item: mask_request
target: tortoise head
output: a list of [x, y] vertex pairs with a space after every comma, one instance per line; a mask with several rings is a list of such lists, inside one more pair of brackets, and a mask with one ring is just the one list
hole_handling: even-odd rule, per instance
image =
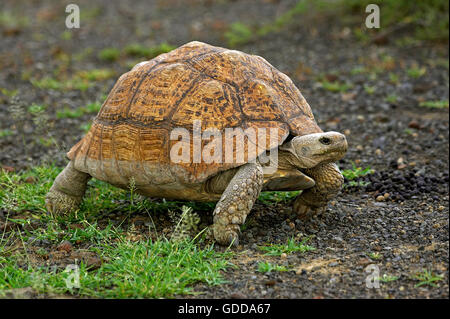
[[348, 147], [345, 135], [337, 132], [325, 132], [323, 133], [317, 133], [294, 137], [289, 141], [280, 146], [280, 150], [287, 151], [293, 155], [294, 155], [292, 159], [294, 165], [300, 168], [311, 168], [320, 164], [324, 164], [336, 161], [344, 157]]

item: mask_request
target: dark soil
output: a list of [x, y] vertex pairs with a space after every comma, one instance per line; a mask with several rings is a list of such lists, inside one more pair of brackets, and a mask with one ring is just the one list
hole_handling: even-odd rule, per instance
[[[319, 124], [324, 131], [333, 130], [345, 133], [349, 143], [348, 155], [338, 163], [341, 169], [350, 169], [353, 163], [362, 168], [370, 166], [376, 172], [359, 179], [361, 186], [346, 185], [341, 195], [330, 203], [325, 214], [305, 222], [293, 215], [289, 203], [266, 205], [258, 201], [249, 217], [233, 262], [237, 266], [224, 274], [229, 283], [215, 288], [200, 284], [194, 288], [207, 298], [448, 298], [449, 234], [449, 195], [448, 191], [449, 121], [448, 108], [437, 109], [420, 106], [421, 101], [449, 100], [448, 46], [432, 43], [410, 46], [399, 46], [393, 41], [381, 46], [359, 42], [352, 34], [351, 29], [335, 17], [318, 15], [302, 15], [282, 31], [256, 38], [236, 49], [262, 56], [277, 68], [291, 77], [310, 104]], [[71, 39], [64, 39], [65, 3], [57, 4], [52, 1], [27, 1], [3, 0], [1, 9], [30, 17], [29, 25], [13, 27], [0, 26], [0, 89], [18, 90], [17, 99], [0, 92], [0, 131], [8, 129], [12, 134], [0, 138], [0, 165], [7, 169], [21, 170], [49, 161], [63, 167], [67, 162], [65, 152], [85, 134], [80, 126], [89, 122], [95, 114], [86, 114], [76, 118], [57, 118], [56, 112], [66, 107], [74, 109], [102, 99], [109, 92], [118, 76], [128, 70], [133, 58], [121, 55], [116, 62], [106, 62], [97, 57], [99, 50], [109, 47], [122, 48], [131, 43], [140, 43], [150, 46], [165, 42], [178, 46], [194, 39], [220, 46], [228, 46], [223, 35], [230, 23], [237, 21], [258, 26], [271, 21], [294, 4], [292, 0], [227, 1], [188, 0], [184, 1], [119, 1], [110, 6], [110, 1], [77, 1], [82, 12], [81, 29], [71, 31]], [[106, 80], [94, 82], [86, 91], [72, 90], [38, 89], [30, 83], [30, 79], [56, 75], [69, 78], [78, 71], [94, 68], [112, 68], [117, 75]], [[308, 244], [315, 247], [314, 251], [278, 257], [268, 257], [257, 247], [269, 243], [283, 243], [291, 237], [302, 238], [311, 237]], [[395, 281], [380, 283], [380, 289], [366, 289], [366, 267], [371, 264], [378, 265], [381, 275], [386, 274], [399, 277]], [[435, 287], [427, 285], [416, 287], [415, 274], [424, 268], [444, 277]], [[45, 111], [46, 125], [38, 125], [30, 114], [19, 109], [34, 103], [48, 105]], [[261, 274], [256, 270], [260, 260], [291, 267], [292, 271]], [[323, 77], [334, 83], [352, 83], [352, 87], [344, 92], [332, 92], [318, 84]], [[413, 67], [425, 67], [426, 73], [416, 78], [407, 73]], [[353, 70], [361, 65], [369, 68], [371, 72], [361, 73]], [[52, 137], [56, 144], [42, 142]], [[395, 101], [385, 99], [391, 95], [397, 96]], [[389, 73], [398, 75], [394, 82]]]

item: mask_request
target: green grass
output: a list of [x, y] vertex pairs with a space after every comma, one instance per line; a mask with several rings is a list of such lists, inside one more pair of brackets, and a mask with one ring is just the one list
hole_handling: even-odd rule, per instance
[[108, 62], [112, 62], [117, 61], [120, 55], [120, 50], [116, 48], [104, 48], [106, 49], [102, 49], [98, 54], [98, 58], [103, 61]]
[[195, 284], [202, 282], [212, 286], [225, 283], [222, 272], [231, 266], [228, 259], [232, 256], [229, 251], [222, 253], [216, 252], [212, 245], [200, 249], [198, 243], [191, 240], [187, 240], [180, 242], [172, 242], [167, 240], [130, 242], [122, 238], [116, 243], [104, 242], [94, 249], [99, 253], [103, 262], [97, 270], [90, 270], [82, 261], [78, 264], [80, 284], [79, 288], [68, 288], [66, 284], [69, 274], [63, 270], [46, 267], [34, 267], [29, 263], [23, 264], [23, 258], [17, 256], [9, 257], [0, 256], [0, 291], [15, 288], [30, 287], [41, 293], [72, 294], [78, 296], [88, 296], [102, 298], [170, 298], [177, 294], [196, 294], [191, 287]]
[[412, 66], [412, 67], [407, 69], [407, 75], [412, 78], [415, 79], [422, 77], [426, 72], [428, 70], [424, 67]]
[[322, 80], [321, 82], [322, 88], [328, 91], [335, 92], [345, 92], [349, 90], [349, 89], [353, 87], [353, 85], [349, 83], [342, 83], [337, 81], [331, 82], [330, 82], [326, 80]]
[[268, 262], [259, 262], [258, 265], [258, 271], [262, 273], [275, 272], [279, 272], [290, 271], [288, 270], [290, 269], [285, 266], [280, 265], [272, 264]]
[[102, 104], [98, 102], [94, 102], [89, 104], [84, 107], [80, 107], [75, 109], [71, 109], [67, 107], [66, 107], [62, 110], [57, 111], [57, 115], [56, 113], [58, 119], [67, 118], [77, 118], [81, 117], [86, 114], [93, 114], [97, 113], [100, 109]]
[[238, 22], [235, 22], [230, 25], [228, 30], [224, 33], [224, 36], [227, 41], [228, 46], [231, 47], [236, 47], [247, 43], [253, 38], [254, 34], [254, 32], [246, 25], [242, 23]]
[[354, 66], [350, 72], [351, 75], [355, 75], [367, 73], [368, 71], [365, 67], [361, 66], [355, 66], [355, 68]]
[[355, 163], [353, 161], [352, 163], [352, 168], [350, 169], [346, 169], [341, 171], [342, 174], [347, 181], [344, 185], [344, 187], [363, 187], [369, 185], [369, 182], [358, 180], [361, 177], [365, 176], [374, 172], [375, 171], [369, 167], [371, 166], [369, 166], [365, 168], [357, 167]]
[[369, 167], [371, 166], [369, 166], [364, 169], [360, 167], [357, 167], [355, 163], [353, 161], [352, 163], [352, 167], [353, 168], [349, 169], [342, 170], [342, 174], [347, 180], [351, 181], [363, 176], [370, 174], [371, 174], [375, 171]]
[[372, 252], [368, 254], [371, 259], [374, 260], [378, 260], [382, 258], [382, 254], [381, 254], [377, 252]]
[[87, 133], [90, 129], [92, 125], [92, 122], [89, 122], [87, 123], [82, 124], [78, 127], [85, 133]]
[[38, 114], [44, 112], [46, 108], [46, 106], [41, 104], [33, 104], [28, 107], [28, 112], [32, 114]]
[[395, 84], [395, 85], [399, 83], [399, 76], [397, 74], [390, 72], [389, 75], [389, 79], [390, 83]]
[[60, 37], [62, 40], [66, 40], [67, 41], [72, 39], [72, 32], [68, 30], [66, 30], [61, 33]]
[[[123, 190], [97, 180], [91, 180], [84, 200], [79, 210], [64, 216], [53, 216], [46, 213], [44, 200], [47, 192], [61, 169], [51, 164], [16, 173], [0, 170], [0, 210], [4, 211], [9, 223], [20, 226], [2, 234], [0, 238], [0, 291], [14, 288], [31, 287], [40, 293], [72, 294], [76, 296], [89, 296], [103, 298], [149, 298], [172, 297], [176, 294], [193, 294], [192, 285], [200, 282], [212, 285], [224, 284], [223, 271], [232, 266], [228, 260], [232, 255], [230, 251], [216, 252], [214, 246], [204, 244], [198, 235], [193, 240], [189, 237], [183, 240], [171, 241], [160, 235], [156, 241], [145, 238], [138, 241], [130, 240], [130, 231], [109, 221], [106, 225], [97, 225], [99, 214], [108, 214], [114, 211], [124, 212], [124, 219], [136, 212], [145, 212], [149, 215], [179, 209], [181, 202], [154, 201], [138, 198], [133, 189]], [[29, 261], [29, 247], [37, 240], [49, 240], [52, 250], [63, 241], [70, 241], [75, 249], [81, 244], [101, 259], [102, 263], [99, 269], [90, 269], [86, 263], [80, 262], [80, 289], [70, 289], [66, 287], [65, 280], [68, 275], [61, 269], [54, 269], [43, 265], [37, 266]], [[50, 252], [46, 249], [40, 249], [36, 254], [44, 257]], [[211, 209], [211, 205], [207, 204], [191, 206]], [[21, 250], [14, 244], [18, 239]]]
[[92, 69], [90, 70], [83, 70], [79, 71], [70, 78], [62, 79], [58, 79], [54, 77], [46, 76], [39, 79], [34, 78], [30, 79], [31, 84], [35, 87], [42, 89], [65, 90], [77, 90], [84, 91], [93, 85], [96, 81], [102, 81], [116, 77], [116, 71], [109, 69]]
[[296, 252], [302, 253], [315, 250], [315, 248], [306, 244], [310, 238], [305, 238], [300, 242], [296, 242], [294, 238], [290, 238], [286, 244], [272, 244], [268, 246], [260, 246], [259, 249], [265, 252], [265, 255], [272, 256], [280, 256], [284, 253], [289, 254]]
[[91, 84], [88, 80], [77, 77], [74, 77], [70, 79], [63, 80], [59, 80], [52, 77], [46, 76], [40, 79], [30, 79], [31, 84], [35, 87], [42, 89], [65, 90], [77, 90], [84, 91], [89, 88]]
[[379, 277], [378, 280], [384, 283], [392, 282], [397, 280], [400, 278], [397, 276], [385, 274], [382, 275], [384, 276]]
[[385, 99], [385, 101], [391, 104], [395, 104], [397, 103], [399, 98], [398, 96], [394, 94], [392, 94], [388, 95]]
[[367, 94], [372, 95], [375, 93], [376, 89], [376, 87], [367, 85], [364, 85], [364, 89]]
[[0, 27], [3, 27], [9, 29], [16, 29], [16, 28], [20, 29], [28, 26], [30, 23], [29, 17], [25, 15], [18, 13], [4, 10], [0, 11]]
[[425, 101], [420, 103], [419, 105], [420, 107], [433, 108], [449, 108], [449, 102], [448, 100], [446, 101], [443, 100], [439, 101]]
[[18, 89], [9, 90], [5, 88], [0, 88], [0, 93], [1, 93], [6, 96], [10, 98], [11, 98], [17, 95], [18, 91]]
[[285, 203], [289, 201], [299, 195], [300, 191], [266, 191], [261, 193], [258, 199], [258, 200], [266, 204], [280, 203], [281, 202]]
[[91, 82], [98, 81], [102, 81], [116, 77], [116, 73], [114, 70], [110, 69], [92, 69], [90, 70], [79, 71], [77, 74], [78, 78], [84, 79]]
[[167, 43], [163, 42], [158, 45], [156, 45], [152, 47], [148, 47], [138, 43], [135, 43], [127, 45], [124, 49], [124, 53], [129, 56], [139, 57], [143, 57], [149, 59], [151, 59], [163, 53], [166, 53], [175, 49], [175, 47]]
[[9, 129], [2, 129], [4, 130], [0, 130], [0, 138], [1, 138], [13, 135], [13, 132]]
[[431, 286], [433, 287], [437, 287], [436, 282], [440, 281], [445, 277], [442, 275], [437, 275], [433, 274], [430, 270], [423, 269], [422, 273], [418, 273], [412, 278], [414, 279], [418, 281], [419, 281], [415, 286], [415, 287], [419, 287], [425, 285]]

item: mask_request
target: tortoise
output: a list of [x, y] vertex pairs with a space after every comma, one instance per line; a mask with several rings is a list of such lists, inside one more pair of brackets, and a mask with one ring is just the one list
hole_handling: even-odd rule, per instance
[[[343, 177], [335, 162], [343, 157], [348, 149], [345, 136], [337, 132], [323, 132], [318, 126], [308, 103], [288, 76], [277, 70], [262, 57], [193, 41], [151, 60], [139, 63], [119, 78], [106, 99], [87, 134], [66, 153], [70, 162], [56, 178], [46, 197], [46, 207], [50, 213], [62, 214], [77, 210], [82, 201], [89, 179], [93, 177], [124, 189], [133, 182], [137, 193], [152, 197], [201, 201], [216, 201], [212, 228], [215, 240], [221, 245], [238, 244], [240, 228], [262, 190], [279, 191], [303, 190], [293, 201], [293, 210], [300, 218], [322, 213], [328, 201], [337, 195], [343, 183]], [[217, 148], [201, 153], [200, 160], [193, 155], [195, 146], [208, 147], [207, 139], [194, 140], [195, 132], [215, 132], [210, 137], [217, 137]], [[228, 161], [223, 160], [223, 154], [207, 161], [206, 155], [228, 149]], [[266, 134], [253, 139], [246, 133], [252, 130], [266, 130]], [[231, 129], [237, 130], [230, 141], [221, 134]], [[180, 155], [180, 151], [186, 155], [184, 161], [176, 161], [172, 155]], [[249, 146], [261, 141], [256, 152], [249, 152]], [[277, 155], [275, 163], [266, 160], [273, 151]], [[180, 139], [179, 131], [192, 138]], [[245, 142], [236, 142], [241, 137]], [[267, 130], [273, 134], [268, 138]]]

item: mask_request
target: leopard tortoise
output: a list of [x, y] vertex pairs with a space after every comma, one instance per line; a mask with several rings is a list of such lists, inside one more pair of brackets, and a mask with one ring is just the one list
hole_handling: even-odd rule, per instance
[[[51, 213], [60, 214], [77, 210], [82, 201], [89, 179], [93, 177], [127, 190], [132, 180], [138, 193], [147, 196], [171, 199], [182, 199], [198, 201], [217, 201], [212, 227], [215, 240], [222, 245], [237, 244], [240, 227], [244, 222], [260, 192], [265, 190], [278, 191], [303, 190], [294, 200], [293, 211], [300, 216], [309, 216], [323, 211], [328, 201], [337, 195], [343, 183], [343, 178], [335, 162], [343, 157], [348, 148], [345, 136], [337, 132], [323, 132], [316, 123], [309, 105], [291, 80], [261, 57], [193, 41], [149, 61], [137, 64], [133, 69], [120, 77], [104, 102], [89, 131], [66, 155], [70, 161], [55, 180], [46, 197], [46, 207]], [[210, 132], [209, 139], [202, 136], [203, 132]], [[212, 159], [207, 155], [220, 154]], [[180, 161], [180, 150], [184, 155]], [[238, 142], [239, 137], [245, 142]]]

